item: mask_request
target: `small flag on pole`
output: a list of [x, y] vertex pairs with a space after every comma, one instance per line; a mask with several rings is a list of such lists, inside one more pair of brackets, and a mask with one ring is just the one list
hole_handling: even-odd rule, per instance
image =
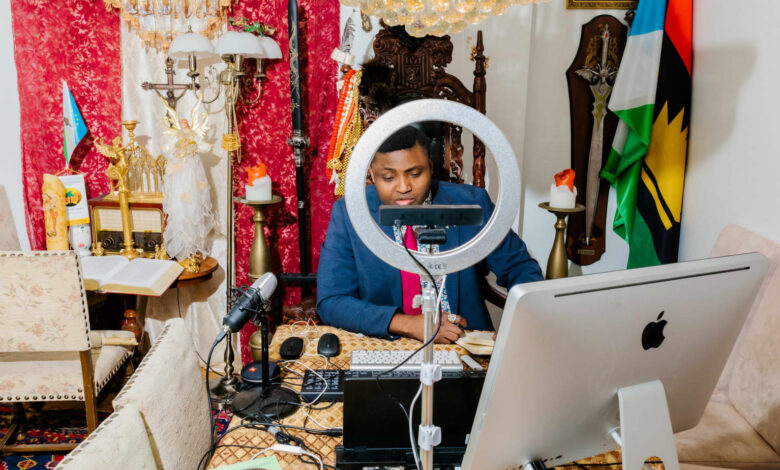
[[64, 134], [63, 146], [65, 162], [65, 166], [67, 169], [74, 151], [78, 145], [87, 133], [87, 128], [66, 82], [62, 81], [63, 105], [63, 112]]

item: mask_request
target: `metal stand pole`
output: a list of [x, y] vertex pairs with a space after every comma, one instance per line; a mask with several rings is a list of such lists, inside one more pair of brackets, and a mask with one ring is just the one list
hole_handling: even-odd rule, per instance
[[236, 393], [237, 393], [240, 382], [234, 374], [234, 369], [233, 365], [234, 355], [232, 347], [232, 333], [228, 333], [226, 337], [226, 347], [224, 357], [225, 363], [225, 376], [213, 379], [210, 384], [210, 392], [212, 399], [212, 404], [213, 408], [221, 410], [229, 408]]
[[[420, 458], [423, 470], [433, 470], [433, 448], [441, 442], [441, 429], [433, 424], [433, 384], [441, 378], [441, 366], [434, 363], [433, 359], [434, 349], [433, 340], [423, 350], [423, 359], [420, 372], [420, 380], [422, 384], [421, 421], [418, 434], [418, 443], [420, 447]], [[431, 278], [429, 283], [425, 284], [422, 290], [422, 313], [424, 317], [424, 336], [426, 340], [432, 338], [435, 332], [436, 307], [435, 279]]]

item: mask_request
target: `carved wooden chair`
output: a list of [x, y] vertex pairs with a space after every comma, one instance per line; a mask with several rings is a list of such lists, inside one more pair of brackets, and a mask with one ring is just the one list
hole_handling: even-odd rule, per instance
[[[404, 33], [402, 28], [384, 26], [374, 39], [373, 48], [376, 58], [395, 71], [390, 87], [393, 91], [391, 105], [398, 105], [412, 100], [426, 98], [445, 99], [459, 102], [485, 113], [487, 59], [484, 54], [482, 31], [478, 32], [476, 45], [472, 48], [471, 59], [475, 62], [473, 86], [470, 91], [459, 78], [445, 72], [445, 68], [452, 60], [453, 46], [449, 36], [437, 37], [413, 38]], [[428, 136], [432, 138], [431, 155], [434, 161], [434, 178], [455, 183], [464, 183], [462, 128], [451, 123], [423, 123]], [[298, 304], [283, 308], [282, 320], [285, 324], [300, 321], [319, 321], [316, 311], [316, 299], [312, 295]], [[472, 167], [473, 185], [485, 188], [485, 145], [475, 137], [473, 145], [474, 162]], [[495, 289], [485, 280], [481, 287], [486, 300], [503, 308], [506, 295]]]
[[[452, 60], [453, 46], [449, 36], [416, 38], [408, 36], [402, 28], [385, 26], [375, 37], [373, 47], [376, 58], [395, 71], [391, 88], [394, 92], [391, 99], [394, 105], [421, 98], [447, 99], [461, 103], [485, 113], [487, 59], [484, 55], [482, 32], [478, 32], [476, 45], [472, 48], [471, 59], [475, 62], [473, 86], [470, 91], [459, 78], [445, 72], [445, 68]], [[425, 130], [434, 141], [432, 157], [437, 164], [435, 175], [438, 179], [458, 183], [464, 183], [462, 128], [448, 123], [424, 123]], [[485, 145], [475, 137], [473, 145], [474, 164], [472, 168], [473, 186], [485, 187]]]
[[133, 337], [133, 333], [122, 331], [90, 331], [86, 294], [83, 283], [79, 258], [75, 252], [34, 252], [0, 251], [0, 402], [13, 402], [14, 416], [12, 425], [0, 441], [0, 452], [53, 452], [73, 449], [77, 444], [5, 445], [24, 436], [24, 410], [21, 403], [38, 403], [50, 401], [79, 401], [85, 403], [87, 431], [92, 432], [97, 426], [96, 397], [115, 375], [128, 363], [132, 353], [132, 347], [126, 346], [101, 345], [104, 336]]

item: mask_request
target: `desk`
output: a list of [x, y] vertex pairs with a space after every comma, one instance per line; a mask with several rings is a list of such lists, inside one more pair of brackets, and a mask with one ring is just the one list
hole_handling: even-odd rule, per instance
[[[304, 339], [305, 343], [304, 355], [300, 360], [316, 370], [324, 368], [324, 360], [316, 354], [317, 341], [322, 334], [327, 332], [336, 333], [341, 339], [341, 355], [330, 359], [330, 368], [349, 369], [351, 350], [372, 350], [389, 349], [412, 350], [418, 348], [421, 342], [407, 338], [403, 338], [393, 341], [364, 336], [327, 326], [282, 325], [278, 328], [269, 347], [270, 360], [280, 360], [279, 347], [285, 339], [291, 336], [298, 336]], [[220, 443], [222, 445], [233, 445], [252, 446], [256, 449], [233, 447], [218, 448], [211, 460], [207, 468], [212, 469], [222, 466], [249, 460], [258, 450], [271, 446], [275, 441], [267, 432], [245, 428], [228, 433]], [[342, 438], [315, 435], [293, 430], [292, 434], [303, 438], [308, 445], [322, 455], [325, 464], [335, 465], [335, 447], [342, 444]], [[316, 410], [311, 412], [308, 427], [317, 428], [311, 417], [325, 427], [341, 427], [343, 420], [343, 403], [336, 403], [326, 410]], [[578, 461], [582, 466], [613, 464], [617, 465], [606, 469], [620, 469], [620, 451], [614, 452]], [[312, 465], [302, 463], [294, 456], [287, 454], [275, 454], [284, 469], [314, 469]], [[305, 418], [305, 411], [301, 408], [296, 413], [282, 421], [284, 424], [302, 426]], [[460, 354], [468, 353], [459, 345], [434, 345], [437, 350], [456, 350]], [[242, 423], [241, 417], [234, 417], [228, 428], [234, 428]], [[290, 368], [302, 374], [305, 368], [294, 364]], [[487, 359], [475, 358], [486, 368]], [[290, 388], [301, 388], [290, 384]]]

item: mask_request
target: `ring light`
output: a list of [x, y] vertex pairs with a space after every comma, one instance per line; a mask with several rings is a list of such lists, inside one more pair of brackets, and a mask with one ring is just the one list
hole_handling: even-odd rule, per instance
[[387, 237], [371, 216], [365, 194], [365, 176], [376, 152], [385, 140], [402, 128], [415, 122], [434, 121], [448, 122], [469, 130], [484, 143], [495, 159], [499, 170], [499, 193], [493, 213], [485, 227], [474, 238], [462, 245], [434, 255], [415, 251], [415, 256], [434, 276], [460, 271], [477, 263], [489, 255], [499, 244], [508, 232], [519, 210], [520, 190], [520, 175], [514, 153], [507, 139], [497, 126], [483, 114], [470, 107], [456, 102], [439, 99], [425, 99], [410, 102], [392, 109], [377, 119], [360, 138], [350, 158], [346, 174], [345, 187], [345, 202], [351, 223], [361, 240], [376, 256], [397, 269], [422, 275], [426, 274], [406, 253], [404, 248]]

